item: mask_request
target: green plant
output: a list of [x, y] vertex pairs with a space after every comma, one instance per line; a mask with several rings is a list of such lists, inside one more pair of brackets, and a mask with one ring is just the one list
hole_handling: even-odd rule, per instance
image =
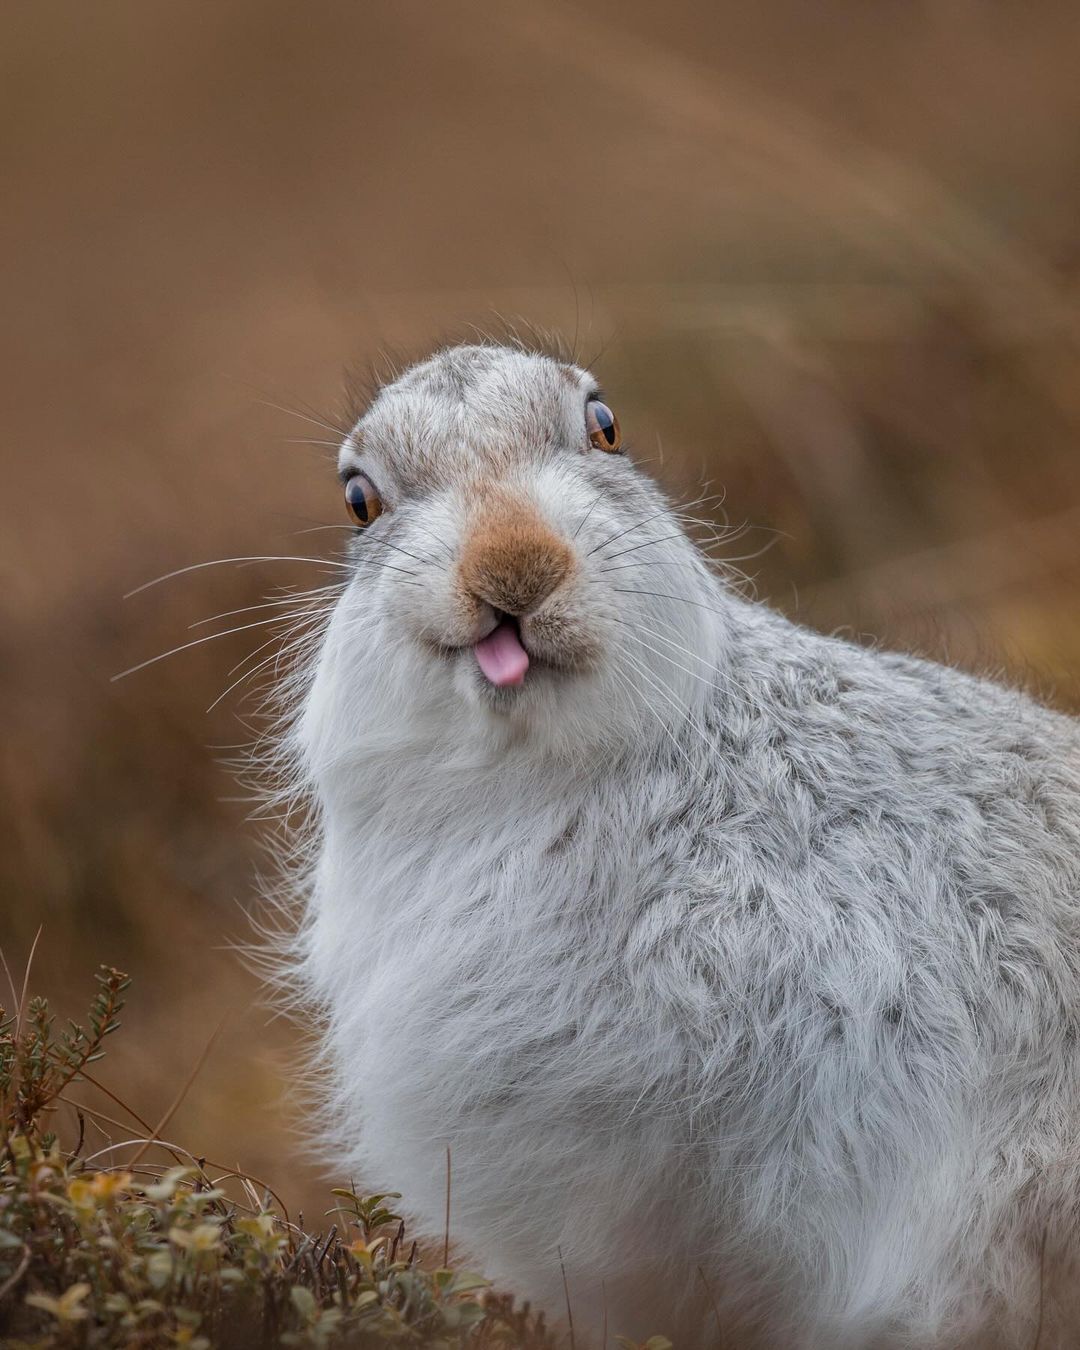
[[[392, 1207], [396, 1194], [365, 1196], [350, 1188], [334, 1190], [336, 1222], [326, 1235], [311, 1235], [294, 1226], [263, 1184], [151, 1141], [124, 1166], [101, 1168], [81, 1159], [82, 1137], [66, 1150], [49, 1124], [66, 1091], [101, 1056], [104, 1038], [116, 1029], [128, 980], [124, 974], [103, 968], [87, 1022], [58, 1029], [45, 999], [23, 1000], [10, 1016], [0, 1008], [0, 1343], [9, 1348], [136, 1346], [151, 1350], [168, 1347], [364, 1347], [390, 1343], [441, 1350], [499, 1345], [551, 1350], [556, 1343], [539, 1316], [492, 1292], [484, 1278], [466, 1271], [424, 1266]], [[143, 1161], [149, 1148], [171, 1155], [167, 1162]]]

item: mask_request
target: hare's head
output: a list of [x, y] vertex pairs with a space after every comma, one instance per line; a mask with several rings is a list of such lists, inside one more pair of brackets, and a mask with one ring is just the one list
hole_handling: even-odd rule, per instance
[[344, 444], [338, 457], [346, 507], [355, 525], [351, 573], [326, 634], [306, 709], [307, 741], [333, 757], [405, 741], [451, 738], [471, 748], [511, 740], [558, 751], [651, 734], [684, 713], [707, 674], [700, 657], [709, 647], [711, 581], [704, 563], [653, 483], [626, 456], [617, 419], [589, 372], [547, 357], [499, 347], [469, 346], [444, 350], [381, 389]]

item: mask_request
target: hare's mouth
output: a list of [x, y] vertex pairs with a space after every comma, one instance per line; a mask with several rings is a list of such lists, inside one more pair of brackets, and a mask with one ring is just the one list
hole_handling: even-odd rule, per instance
[[522, 640], [519, 622], [515, 617], [496, 610], [496, 624], [487, 635], [474, 644], [473, 651], [481, 673], [490, 684], [498, 688], [518, 686], [523, 683], [530, 664], [530, 657]]
[[516, 703], [519, 692], [576, 678], [596, 667], [601, 654], [597, 633], [542, 611], [519, 616], [494, 608], [489, 615], [483, 635], [463, 643], [449, 643], [424, 634], [418, 635], [423, 644], [446, 661], [467, 664], [475, 687], [493, 697], [499, 707]]

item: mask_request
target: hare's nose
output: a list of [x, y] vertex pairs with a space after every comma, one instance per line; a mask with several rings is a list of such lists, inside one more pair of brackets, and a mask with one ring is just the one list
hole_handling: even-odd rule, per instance
[[568, 576], [574, 565], [571, 548], [526, 506], [516, 502], [504, 502], [475, 519], [463, 549], [458, 568], [461, 585], [469, 594], [510, 615], [518, 616], [538, 608]]

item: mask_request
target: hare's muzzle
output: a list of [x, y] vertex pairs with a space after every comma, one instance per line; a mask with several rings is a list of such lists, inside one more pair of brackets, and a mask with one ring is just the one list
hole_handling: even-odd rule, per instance
[[539, 609], [574, 570], [574, 558], [570, 546], [521, 501], [505, 497], [488, 505], [473, 521], [458, 564], [458, 585], [467, 596], [495, 610], [496, 625], [474, 648], [480, 668], [491, 683], [499, 686], [521, 684], [530, 663], [516, 620]]

